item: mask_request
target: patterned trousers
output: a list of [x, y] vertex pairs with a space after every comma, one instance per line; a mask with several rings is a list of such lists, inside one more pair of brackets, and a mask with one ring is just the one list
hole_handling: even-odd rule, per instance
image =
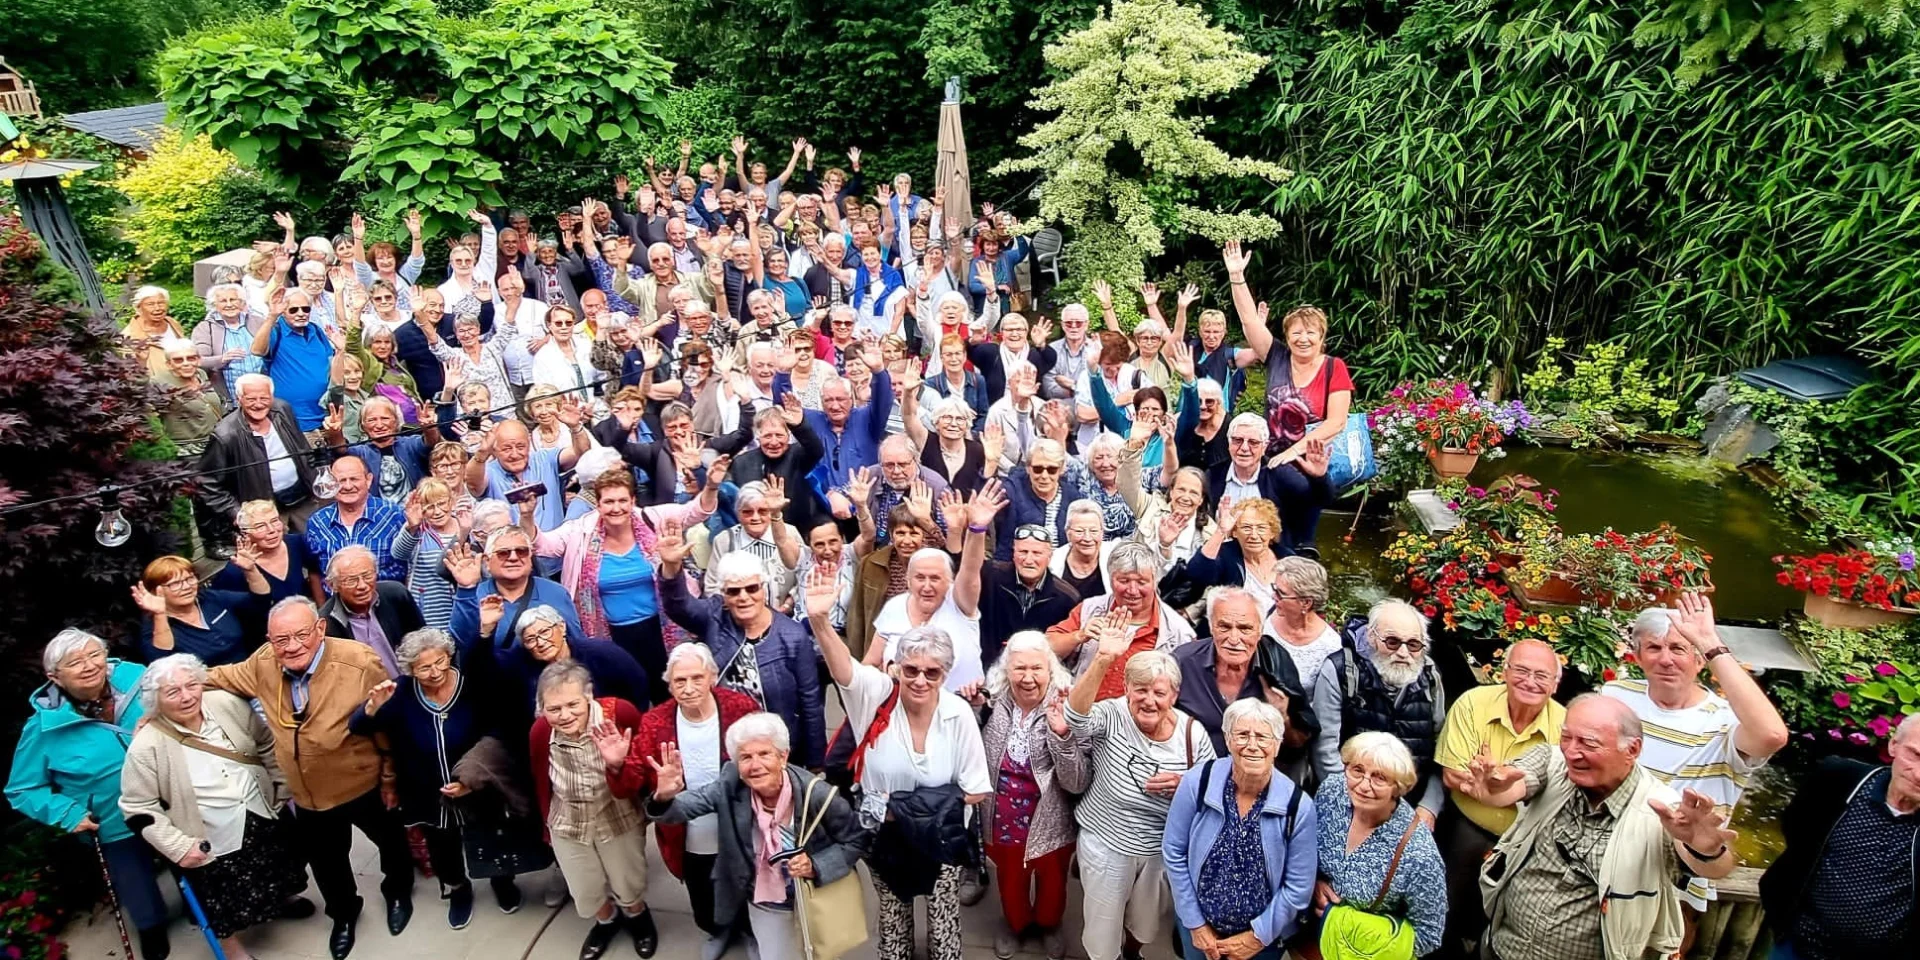
[[[941, 867], [933, 892], [928, 898], [928, 955], [931, 960], [961, 960], [961, 920], [957, 891], [961, 870], [956, 864]], [[901, 900], [877, 876], [874, 884], [879, 905], [879, 960], [914, 960], [914, 915], [912, 899]]]

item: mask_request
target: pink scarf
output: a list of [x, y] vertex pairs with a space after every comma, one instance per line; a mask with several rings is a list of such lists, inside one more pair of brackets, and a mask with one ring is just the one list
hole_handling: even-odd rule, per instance
[[[595, 525], [589, 539], [574, 597], [576, 608], [583, 630], [590, 639], [603, 640], [610, 639], [610, 631], [598, 595], [599, 570], [603, 552], [604, 521]], [[659, 562], [656, 547], [657, 536], [651, 525], [643, 521], [643, 508], [636, 507], [631, 514], [632, 530], [636, 546], [656, 569], [656, 591]], [[663, 638], [669, 651], [685, 634], [663, 616]]]
[[[757, 859], [754, 898], [755, 903], [780, 904], [787, 902], [786, 879], [780, 868], [769, 862], [770, 858], [784, 851], [780, 827], [791, 819], [793, 794], [791, 779], [783, 769], [781, 773], [782, 788], [772, 811], [767, 811], [756, 796], [751, 801], [756, 818], [762, 853]], [[797, 840], [800, 824], [794, 824]]]

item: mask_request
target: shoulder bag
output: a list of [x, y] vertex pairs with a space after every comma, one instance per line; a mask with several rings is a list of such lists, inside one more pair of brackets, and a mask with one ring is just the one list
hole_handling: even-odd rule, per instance
[[1321, 956], [1326, 960], [1413, 960], [1416, 934], [1411, 922], [1403, 918], [1380, 913], [1405, 850], [1419, 824], [1417, 817], [1409, 825], [1396, 848], [1377, 896], [1365, 908], [1346, 903], [1333, 904], [1324, 917], [1319, 944]]
[[[849, 870], [846, 875], [831, 883], [821, 884], [809, 879], [794, 878], [795, 915], [805, 952], [804, 960], [836, 960], [868, 940], [864, 890], [857, 870]], [[816, 775], [806, 786], [798, 813], [796, 845], [804, 851], [823, 820], [838, 790]], [[814, 796], [816, 786], [827, 786], [826, 796], [815, 805]]]

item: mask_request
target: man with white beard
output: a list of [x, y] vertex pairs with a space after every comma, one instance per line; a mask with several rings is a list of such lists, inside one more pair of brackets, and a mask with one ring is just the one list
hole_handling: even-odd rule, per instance
[[1317, 674], [1312, 697], [1321, 728], [1314, 745], [1314, 767], [1320, 782], [1345, 775], [1339, 747], [1349, 738], [1362, 732], [1377, 731], [1393, 734], [1407, 746], [1418, 766], [1418, 781], [1405, 797], [1416, 806], [1415, 814], [1431, 828], [1444, 800], [1445, 788], [1434, 761], [1437, 739], [1446, 719], [1446, 700], [1440, 678], [1429, 656], [1428, 620], [1405, 601], [1388, 599], [1370, 608], [1364, 637], [1343, 637], [1343, 649], [1330, 655]]

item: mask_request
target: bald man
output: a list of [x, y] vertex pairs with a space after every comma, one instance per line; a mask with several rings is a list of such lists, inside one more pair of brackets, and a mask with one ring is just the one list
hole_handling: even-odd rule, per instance
[[1495, 764], [1510, 764], [1535, 747], [1557, 744], [1567, 709], [1552, 699], [1563, 671], [1555, 650], [1540, 640], [1523, 640], [1512, 645], [1506, 654], [1501, 684], [1481, 686], [1463, 693], [1450, 707], [1434, 756], [1450, 796], [1435, 832], [1448, 868], [1449, 915], [1448, 944], [1476, 941], [1487, 924], [1478, 892], [1478, 867], [1514, 820], [1515, 810], [1484, 805], [1463, 791], [1476, 757]]

